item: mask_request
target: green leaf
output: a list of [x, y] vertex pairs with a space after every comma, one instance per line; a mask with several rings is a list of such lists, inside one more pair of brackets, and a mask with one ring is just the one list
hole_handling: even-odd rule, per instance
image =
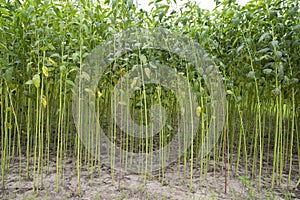
[[86, 52], [81, 56], [84, 58], [85, 58], [91, 53]]
[[142, 64], [146, 64], [147, 63], [147, 59], [145, 55], [143, 54], [142, 53], [139, 57]]
[[52, 54], [50, 57], [52, 57], [55, 58], [53, 57], [60, 58], [60, 55], [57, 53]]
[[281, 58], [283, 54], [282, 53], [281, 51], [276, 51], [276, 56], [277, 58]]
[[154, 69], [158, 69], [156, 68], [158, 67], [151, 62], [149, 62], [150, 67]]
[[271, 56], [267, 54], [262, 56], [258, 59], [261, 60], [266, 59], [267, 60], [271, 58]]
[[226, 93], [229, 95], [233, 95], [234, 94], [231, 90], [227, 90]]
[[167, 127], [169, 130], [173, 130], [172, 126], [168, 124], [167, 123]]
[[133, 0], [128, 0], [127, 3], [128, 8], [131, 9], [133, 5]]
[[49, 72], [47, 67], [45, 66], [43, 66], [42, 68], [42, 72], [46, 78], [47, 77], [49, 76]]
[[60, 68], [61, 73], [62, 72], [66, 70], [66, 66], [65, 65], [61, 65]]
[[250, 71], [247, 75], [248, 78], [254, 79], [255, 77], [255, 72], [254, 71]]
[[70, 80], [66, 80], [66, 83], [74, 87], [75, 86], [74, 82]]
[[47, 46], [50, 50], [55, 50], [56, 48], [50, 43], [48, 43]]
[[4, 44], [0, 42], [0, 46], [4, 48], [5, 50], [9, 50], [8, 49]]
[[132, 79], [131, 86], [132, 89], [136, 87], [138, 82], [138, 77], [136, 77]]
[[276, 40], [274, 40], [270, 43], [273, 48], [278, 47], [278, 41]]
[[281, 93], [281, 89], [277, 87], [278, 88], [276, 88], [273, 90], [272, 91], [273, 94], [278, 95]]
[[270, 34], [269, 33], [265, 33], [262, 35], [261, 36], [258, 41], [258, 43], [259, 43], [264, 40], [270, 38]]
[[299, 83], [299, 79], [297, 78], [292, 78], [291, 83], [294, 84], [298, 84]]
[[32, 79], [33, 83], [37, 89], [38, 88], [40, 87], [40, 75], [39, 74], [35, 74]]
[[297, 25], [292, 27], [293, 30], [295, 31], [300, 30], [300, 24]]
[[149, 68], [145, 68], [144, 70], [147, 77], [149, 80], [151, 77], [151, 70]]
[[284, 73], [284, 66], [283, 65], [279, 65], [278, 68], [278, 75], [279, 77], [283, 77]]
[[264, 68], [263, 73], [268, 75], [269, 74], [272, 72], [272, 69], [265, 69]]
[[241, 46], [237, 48], [237, 53], [238, 53], [244, 48], [244, 44], [241, 45]]
[[24, 83], [27, 85], [32, 85], [33, 83], [33, 81], [32, 80], [28, 80], [28, 81]]
[[256, 52], [259, 53], [265, 53], [270, 51], [270, 48], [266, 48], [262, 49]]
[[5, 15], [9, 16], [10, 15], [9, 10], [8, 10], [4, 8], [0, 7], [0, 14], [1, 12], [4, 16]]

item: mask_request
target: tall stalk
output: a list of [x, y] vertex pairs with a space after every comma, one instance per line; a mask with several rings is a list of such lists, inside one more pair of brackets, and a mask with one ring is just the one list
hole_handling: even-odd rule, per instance
[[[254, 139], [254, 149], [253, 156], [252, 173], [255, 174], [256, 158], [257, 149], [256, 151], [257, 144], [257, 140], [259, 140], [259, 156], [260, 160], [259, 169], [259, 187], [261, 184], [262, 167], [263, 161], [262, 163], [263, 158], [262, 139], [262, 131], [261, 112], [261, 103], [259, 91], [258, 81], [256, 76], [254, 74], [255, 91], [256, 97], [257, 109], [256, 120], [258, 124], [258, 127], [256, 126], [255, 134]], [[243, 35], [243, 40], [244, 38], [246, 48], [249, 56], [250, 66], [253, 73], [255, 73], [254, 65], [253, 60], [254, 62], [254, 57], [249, 46], [248, 41], [250, 41], [245, 38], [245, 35]]]

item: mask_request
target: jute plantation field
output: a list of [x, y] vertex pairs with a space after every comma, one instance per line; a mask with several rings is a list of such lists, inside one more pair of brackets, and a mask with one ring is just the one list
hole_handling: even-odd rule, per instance
[[243, 7], [237, 4], [235, 0], [224, 0], [212, 11], [201, 9], [196, 3], [187, 2], [175, 11], [170, 6], [173, 1], [151, 0], [152, 10], [138, 9], [134, 0], [88, 0], [84, 1], [26, 0], [7, 1], [3, 0], [0, 4], [0, 138], [1, 179], [0, 199], [300, 199], [300, 15], [299, 2], [294, 0], [267, 0], [251, 1]]

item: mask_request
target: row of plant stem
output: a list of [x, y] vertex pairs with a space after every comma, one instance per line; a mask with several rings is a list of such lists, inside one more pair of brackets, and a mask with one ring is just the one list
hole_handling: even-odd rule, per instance
[[[15, 103], [18, 99], [12, 100], [12, 96], [18, 97], [17, 93], [15, 94], [9, 91], [4, 78], [1, 94], [1, 114], [3, 127], [1, 127], [2, 133], [1, 137], [2, 151], [1, 157], [2, 161], [2, 184], [5, 185], [6, 171], [16, 162], [14, 158], [19, 156], [19, 167], [20, 173], [26, 173], [27, 178], [33, 176], [34, 180], [38, 181], [40, 176], [49, 169], [50, 159], [51, 157], [50, 152], [55, 153], [56, 160], [57, 182], [59, 186], [64, 164], [68, 152], [72, 152], [73, 159], [77, 156], [78, 167], [81, 166], [81, 153], [80, 138], [76, 137], [74, 126], [72, 119], [71, 112], [70, 96], [65, 95], [66, 87], [67, 83], [63, 81], [56, 88], [59, 92], [59, 98], [50, 95], [46, 84], [45, 89], [41, 88], [36, 93], [36, 99], [19, 97], [21, 103]], [[261, 177], [261, 172], [265, 167], [272, 166], [273, 185], [275, 180], [282, 179], [283, 169], [288, 170], [289, 180], [292, 174], [292, 166], [295, 165], [295, 158], [294, 151], [299, 152], [299, 128], [296, 119], [296, 111], [295, 98], [292, 98], [289, 106], [281, 103], [282, 109], [278, 109], [278, 105], [271, 101], [266, 102], [259, 107], [255, 103], [255, 95], [250, 94], [245, 98], [247, 102], [238, 102], [234, 94], [228, 91], [229, 95], [233, 96], [232, 102], [236, 102], [233, 105], [229, 99], [228, 118], [228, 154], [229, 164], [235, 164], [235, 171], [239, 170], [241, 161], [245, 167], [246, 173], [257, 174]], [[96, 164], [88, 152], [84, 152], [84, 159], [88, 166]], [[190, 154], [184, 154], [183, 158], [179, 158], [179, 164], [181, 159], [186, 166], [189, 161]], [[215, 149], [214, 159], [218, 160], [222, 154]], [[127, 137], [127, 143], [134, 144], [134, 139]], [[202, 137], [205, 131], [208, 127], [202, 127]], [[26, 166], [23, 165], [24, 154], [26, 157]], [[202, 160], [193, 166], [203, 165]], [[195, 149], [203, 147], [195, 143]], [[49, 102], [55, 102], [50, 108]], [[35, 182], [36, 189], [39, 183]], [[256, 135], [261, 131], [262, 135]], [[78, 174], [80, 174], [80, 168], [78, 168]], [[140, 117], [145, 120], [147, 117]], [[197, 137], [201, 137], [200, 133]], [[233, 148], [237, 145], [237, 149]], [[202, 152], [197, 150], [194, 152]], [[207, 162], [205, 166], [209, 166]], [[29, 167], [33, 164], [33, 168]]]

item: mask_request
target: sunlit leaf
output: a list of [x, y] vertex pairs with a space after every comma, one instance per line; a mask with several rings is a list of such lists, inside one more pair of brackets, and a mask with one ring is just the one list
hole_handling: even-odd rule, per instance
[[26, 85], [30, 85], [33, 84], [33, 80], [27, 80], [29, 81], [25, 82]]
[[196, 109], [196, 115], [199, 117], [203, 111], [202, 107], [198, 106]]
[[32, 79], [33, 83], [37, 89], [38, 88], [40, 87], [40, 75], [39, 74], [35, 74]]
[[234, 94], [231, 90], [227, 90], [226, 93], [230, 95], [233, 95]]
[[12, 128], [12, 124], [11, 123], [7, 123], [7, 128], [11, 130]]
[[46, 66], [43, 66], [42, 69], [42, 71], [45, 77], [48, 77], [49, 76], [48, 69]]
[[48, 59], [52, 64], [52, 66], [53, 64], [56, 68], [57, 64], [53, 59], [49, 57]]
[[103, 92], [102, 94], [99, 90], [97, 93], [98, 98], [102, 97], [103, 96]]
[[47, 106], [47, 101], [46, 96], [43, 96], [41, 100], [43, 107], [46, 108]]

